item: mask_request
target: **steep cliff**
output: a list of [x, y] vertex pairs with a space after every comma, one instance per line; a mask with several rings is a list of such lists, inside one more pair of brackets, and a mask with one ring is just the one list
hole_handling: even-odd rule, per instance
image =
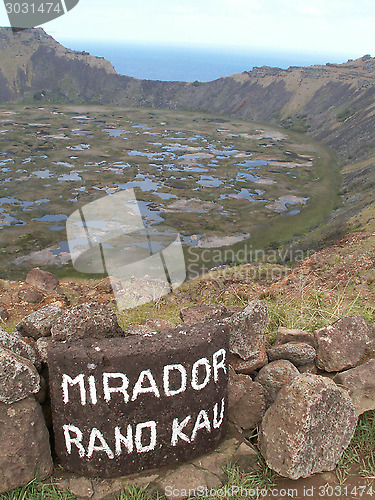
[[262, 67], [206, 83], [163, 82], [140, 80], [117, 74], [110, 63], [103, 59], [66, 49], [39, 28], [15, 33], [10, 29], [0, 28], [0, 103], [16, 101], [33, 102], [58, 102], [106, 104], [205, 111], [273, 124], [307, 133], [335, 150], [341, 159], [342, 167], [342, 207], [334, 215], [336, 226], [349, 222], [352, 228], [372, 229], [375, 225], [372, 216], [375, 211], [373, 192], [375, 184], [375, 144], [374, 140], [375, 120], [375, 59], [368, 55], [341, 65], [329, 64], [324, 66], [294, 67], [284, 70], [277, 68]]

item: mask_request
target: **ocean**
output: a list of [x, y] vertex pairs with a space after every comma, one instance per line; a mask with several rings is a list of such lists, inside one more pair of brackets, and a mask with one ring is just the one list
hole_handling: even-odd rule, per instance
[[346, 59], [335, 54], [308, 54], [254, 49], [222, 48], [190, 47], [127, 43], [123, 42], [118, 44], [112, 43], [77, 40], [59, 40], [63, 45], [74, 50], [86, 51], [93, 55], [104, 57], [112, 63], [119, 74], [150, 80], [201, 82], [210, 81], [221, 77], [252, 70], [255, 66], [275, 66], [286, 69], [290, 66], [307, 66], [318, 64], [347, 62]]

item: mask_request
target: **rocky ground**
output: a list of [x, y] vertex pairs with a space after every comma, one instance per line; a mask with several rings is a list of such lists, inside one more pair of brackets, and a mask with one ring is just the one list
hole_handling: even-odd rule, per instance
[[[204, 276], [185, 283], [178, 291], [163, 298], [157, 304], [142, 307], [138, 311], [119, 313], [119, 320], [122, 326], [137, 323], [151, 316], [159, 316], [179, 324], [179, 309], [187, 305], [203, 303], [219, 303], [243, 306], [248, 300], [267, 298], [272, 303], [300, 301], [303, 295], [307, 298], [313, 293], [320, 295], [320, 301], [342, 309], [347, 305], [355, 311], [357, 307], [367, 310], [370, 318], [374, 309], [375, 297], [374, 285], [375, 279], [375, 232], [356, 232], [348, 235], [329, 247], [303, 260], [293, 269], [270, 262], [264, 261], [237, 267], [223, 267], [212, 271]], [[36, 285], [30, 276], [26, 281], [17, 281], [0, 280], [0, 314], [3, 324], [12, 327], [23, 317], [47, 304], [56, 302], [64, 306], [73, 305], [95, 299], [101, 303], [114, 305], [114, 298], [109, 279], [97, 280], [74, 280], [64, 279]], [[279, 326], [297, 326], [295, 317], [292, 325]], [[274, 328], [271, 322], [269, 329]]]
[[[371, 444], [372, 409], [374, 404], [373, 371], [374, 301], [373, 281], [375, 233], [351, 233], [332, 246], [305, 259], [293, 270], [267, 262], [233, 268], [221, 268], [183, 285], [179, 291], [164, 298], [157, 304], [143, 306], [136, 311], [113, 314], [114, 302], [108, 279], [77, 282], [63, 280], [37, 269], [29, 272], [24, 282], [2, 281], [0, 300], [3, 331], [2, 339], [8, 346], [2, 353], [2, 369], [7, 377], [16, 367], [23, 382], [15, 388], [7, 384], [1, 395], [3, 403], [20, 415], [26, 410], [33, 422], [40, 422], [39, 407], [29, 395], [36, 392], [39, 403], [44, 403], [44, 417], [50, 426], [50, 413], [46, 408], [45, 381], [39, 386], [37, 370], [46, 362], [45, 352], [52, 326], [52, 340], [59, 342], [74, 338], [83, 339], [94, 331], [108, 329], [108, 336], [121, 334], [118, 322], [127, 335], [151, 335], [182, 322], [188, 327], [200, 321], [226, 323], [231, 333], [231, 366], [229, 392], [229, 409], [230, 431], [222, 446], [207, 456], [174, 469], [159, 469], [130, 479], [130, 485], [140, 486], [150, 482], [159, 490], [171, 484], [193, 488], [200, 484], [218, 489], [226, 479], [221, 467], [231, 461], [240, 466], [242, 486], [251, 477], [265, 485], [296, 490], [295, 498], [305, 498], [304, 488], [313, 488], [321, 498], [330, 498], [328, 487], [340, 488], [340, 498], [355, 498], [353, 487], [371, 484], [371, 469], [365, 465], [370, 458], [367, 446]], [[68, 488], [79, 498], [115, 498], [125, 484], [125, 479], [111, 480], [88, 479], [68, 474], [56, 468], [53, 476], [61, 488]], [[360, 414], [357, 430], [347, 457], [334, 472], [326, 472], [309, 477], [313, 472], [332, 470], [352, 437]], [[46, 448], [42, 446], [38, 454], [43, 459], [44, 475], [51, 474], [51, 464]], [[45, 431], [36, 425], [32, 435], [24, 437], [40, 443], [46, 440]], [[295, 436], [291, 447], [278, 442], [283, 434]], [[228, 468], [229, 484], [239, 484]], [[79, 321], [83, 310], [90, 321]], [[26, 454], [24, 459], [32, 464], [34, 459]], [[261, 462], [256, 450], [257, 445], [263, 456]], [[10, 348], [17, 353], [15, 358], [8, 353]], [[367, 489], [361, 498], [371, 498]], [[86, 312], [88, 302], [96, 305]], [[12, 441], [12, 427], [6, 433]], [[265, 463], [280, 474], [271, 473]], [[300, 435], [298, 422], [305, 426]], [[331, 408], [341, 408], [334, 416]], [[362, 438], [368, 443], [357, 447]], [[45, 367], [40, 380], [46, 379]], [[275, 432], [275, 422], [282, 422]], [[33, 354], [36, 345], [38, 356]]]

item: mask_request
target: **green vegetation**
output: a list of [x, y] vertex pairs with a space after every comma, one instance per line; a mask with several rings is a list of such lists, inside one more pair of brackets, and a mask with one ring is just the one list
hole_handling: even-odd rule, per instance
[[306, 133], [310, 130], [311, 126], [308, 122], [308, 116], [305, 114], [299, 114], [294, 116], [290, 116], [285, 119], [281, 121], [281, 125], [283, 128], [290, 129], [296, 132], [301, 133]]
[[[268, 311], [267, 332], [272, 335], [280, 326], [311, 331], [326, 326], [343, 317], [353, 315], [360, 315], [370, 322], [375, 322], [375, 307], [370, 296], [365, 300], [363, 296], [372, 286], [371, 280], [367, 282], [361, 293], [358, 289], [358, 283], [363, 280], [355, 276], [341, 286], [337, 285], [330, 291], [323, 287], [319, 290], [303, 281], [297, 282], [293, 289], [293, 293], [284, 294], [268, 286], [276, 279], [288, 275], [288, 268], [276, 265], [251, 265], [228, 268], [218, 272], [212, 272], [202, 277], [183, 284], [176, 293], [162, 298], [156, 303], [148, 303], [131, 310], [126, 310], [117, 314], [122, 327], [138, 324], [151, 317], [155, 317], [170, 321], [176, 324], [180, 322], [179, 312], [182, 307], [186, 307], [196, 304], [221, 304], [227, 306], [244, 306], [262, 290], [268, 285], [265, 291], [260, 293], [260, 298], [266, 300]], [[361, 276], [366, 277], [368, 271], [364, 271]], [[259, 289], [253, 285], [258, 283]]]
[[[267, 491], [271, 488], [276, 486], [277, 475], [270, 470], [266, 465], [260, 454], [253, 472], [243, 472], [237, 465], [230, 465], [224, 468], [226, 479], [222, 491], [225, 492], [225, 485], [230, 493], [224, 495], [220, 498], [238, 500], [243, 500], [244, 496], [241, 492], [241, 491]], [[190, 497], [193, 499], [213, 500], [218, 497], [213, 491], [213, 495], [194, 497]], [[263, 497], [260, 495], [255, 494], [247, 497], [257, 500]]]
[[354, 467], [358, 472], [358, 476], [364, 479], [363, 483], [372, 484], [375, 480], [375, 453], [374, 449], [375, 435], [375, 412], [368, 412], [360, 416], [355, 434], [349, 447], [345, 451], [341, 460], [336, 469], [336, 476], [342, 485], [349, 479]]
[[360, 315], [369, 321], [374, 321], [375, 317], [375, 306], [364, 305], [361, 298], [358, 296], [348, 303], [345, 289], [338, 292], [334, 300], [328, 298], [326, 292], [313, 290], [305, 293], [302, 286], [300, 289], [301, 293], [287, 301], [276, 300], [275, 296], [270, 295], [266, 298], [269, 313], [268, 322], [268, 332], [275, 332], [281, 326], [287, 326], [288, 328], [301, 329], [313, 332], [318, 329], [331, 324], [344, 316]]
[[58, 490], [52, 481], [46, 483], [35, 479], [31, 481], [23, 487], [18, 488], [8, 493], [0, 494], [0, 500], [74, 500], [76, 497], [69, 492], [62, 492]]
[[156, 492], [156, 493], [150, 490], [147, 485], [139, 488], [132, 486], [134, 487], [128, 488], [123, 490], [116, 500], [161, 500], [165, 498], [164, 496]]

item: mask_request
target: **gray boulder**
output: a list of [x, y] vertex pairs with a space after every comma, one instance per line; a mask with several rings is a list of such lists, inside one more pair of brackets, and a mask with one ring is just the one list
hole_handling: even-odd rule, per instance
[[9, 350], [15, 354], [27, 359], [38, 369], [40, 368], [40, 360], [35, 350], [33, 347], [20, 338], [17, 333], [12, 334], [7, 332], [0, 327], [0, 346]]
[[0, 403], [10, 404], [24, 399], [30, 395], [38, 392], [40, 388], [40, 377], [34, 365], [28, 360], [11, 352], [7, 349], [0, 347]]
[[262, 385], [252, 380], [250, 376], [241, 374], [237, 374], [232, 370], [230, 370], [228, 389], [228, 419], [237, 426], [244, 430], [250, 430], [254, 428], [261, 422], [267, 407], [267, 395], [265, 390]]
[[296, 366], [300, 366], [312, 363], [314, 362], [316, 355], [316, 351], [311, 345], [299, 343], [300, 344], [292, 343], [282, 345], [273, 347], [267, 350], [267, 354], [270, 361], [281, 360], [281, 359], [288, 360]]
[[245, 308], [222, 320], [226, 324], [230, 327], [230, 363], [237, 373], [250, 374], [265, 365], [268, 361], [264, 334], [267, 316], [267, 308], [261, 301], [253, 301]]
[[331, 325], [320, 329], [315, 332], [315, 336], [317, 341], [317, 365], [319, 369], [329, 372], [341, 371], [349, 369], [358, 365], [364, 357], [369, 341], [369, 325], [361, 316], [353, 316], [340, 319]]
[[237, 355], [242, 359], [246, 361], [259, 357], [260, 351], [264, 349], [265, 343], [264, 335], [267, 319], [267, 307], [262, 301], [253, 301], [242, 311], [238, 312], [223, 321], [230, 327], [230, 352]]
[[292, 479], [305, 478], [315, 473], [333, 470], [338, 463], [344, 450], [348, 447], [356, 429], [357, 419], [356, 411], [348, 393], [328, 378], [310, 374], [301, 374], [295, 378], [281, 389], [274, 404], [268, 409], [261, 424], [259, 436], [259, 444], [260, 450], [269, 467], [282, 476]]
[[54, 291], [59, 285], [59, 279], [53, 274], [47, 271], [42, 270], [38, 268], [33, 268], [27, 275], [25, 279], [26, 283], [39, 289], [45, 292], [50, 293]]
[[284, 360], [278, 360], [270, 363], [262, 368], [259, 372], [254, 381], [260, 383], [265, 388], [269, 395], [272, 402], [274, 402], [278, 393], [283, 386], [291, 381], [292, 379], [300, 374], [299, 370], [290, 361]]
[[0, 494], [24, 485], [36, 477], [42, 480], [52, 474], [53, 467], [50, 449], [49, 436], [40, 405], [32, 398], [28, 398], [21, 401], [8, 405], [0, 403], [0, 440], [1, 444], [0, 463]]
[[340, 373], [335, 376], [333, 380], [340, 386], [347, 390], [352, 400], [358, 415], [370, 410], [375, 410], [375, 358], [357, 367]]
[[268, 360], [266, 349], [265, 345], [260, 347], [259, 351], [255, 353], [253, 357], [245, 361], [235, 354], [231, 354], [229, 359], [231, 367], [238, 373], [250, 375], [267, 364]]
[[16, 329], [25, 337], [31, 337], [36, 340], [42, 337], [50, 336], [52, 325], [61, 314], [62, 310], [60, 306], [52, 303], [45, 306], [25, 317], [16, 325]]
[[279, 327], [279, 328], [276, 334], [276, 339], [274, 344], [275, 346], [290, 343], [301, 343], [308, 344], [315, 348], [316, 348], [316, 340], [313, 334], [309, 332], [303, 330], [295, 329], [290, 329], [283, 327]]
[[24, 302], [32, 304], [35, 304], [39, 302], [44, 298], [44, 294], [38, 290], [33, 289], [35, 288], [29, 287], [31, 288], [24, 288], [19, 291], [18, 294], [19, 299]]
[[65, 311], [54, 323], [51, 330], [51, 335], [53, 340], [58, 341], [76, 340], [80, 339], [91, 338], [101, 339], [115, 337], [125, 334], [118, 325], [116, 314], [109, 306], [103, 305], [98, 302], [93, 301], [77, 305]]

